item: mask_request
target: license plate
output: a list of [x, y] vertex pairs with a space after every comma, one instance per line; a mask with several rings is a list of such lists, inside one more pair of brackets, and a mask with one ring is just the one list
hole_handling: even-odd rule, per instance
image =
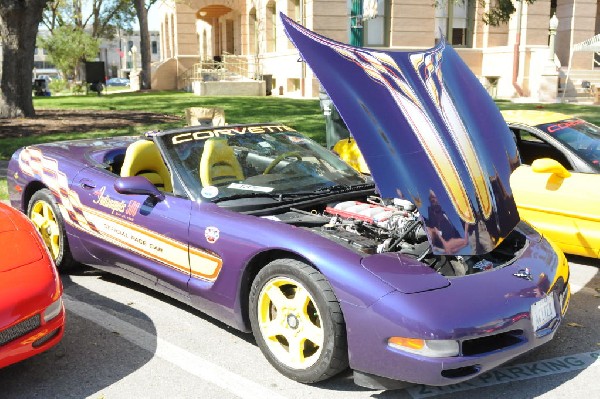
[[554, 304], [554, 295], [552, 294], [531, 305], [531, 318], [533, 326], [534, 331], [538, 330], [549, 322], [556, 317], [556, 310]]

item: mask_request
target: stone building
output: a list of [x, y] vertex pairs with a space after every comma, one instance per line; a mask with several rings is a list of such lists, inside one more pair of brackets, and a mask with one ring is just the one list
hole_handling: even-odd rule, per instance
[[[105, 62], [106, 74], [109, 77], [120, 77], [127, 78], [134, 65], [139, 69], [141, 65], [141, 55], [139, 51], [140, 45], [140, 33], [136, 31], [130, 33], [119, 30], [113, 40], [103, 39], [100, 44], [99, 55], [99, 60]], [[151, 62], [158, 62], [161, 57], [160, 39], [158, 31], [149, 31], [150, 41], [150, 50]]]
[[[101, 39], [99, 49], [97, 61], [103, 61], [105, 64], [105, 74], [107, 78], [116, 77], [128, 78], [133, 66], [135, 56], [135, 64], [139, 70], [141, 63], [141, 56], [138, 49], [140, 48], [140, 37], [139, 32], [127, 32], [119, 30], [113, 39]], [[46, 75], [56, 79], [62, 75], [60, 73], [50, 61], [50, 58], [44, 49], [36, 47], [34, 50], [34, 66], [33, 77], [40, 75]], [[158, 62], [161, 58], [160, 51], [160, 39], [158, 31], [150, 31], [150, 44], [151, 62]], [[39, 30], [38, 35], [43, 37], [51, 34], [46, 30]]]
[[[492, 94], [502, 98], [525, 98], [552, 102], [558, 96], [559, 76], [564, 87], [564, 77], [574, 45], [600, 33], [600, 0], [537, 0], [533, 3], [514, 1], [516, 11], [508, 23], [495, 27], [484, 24], [481, 17], [490, 5], [482, 6], [479, 0], [192, 0], [184, 2], [170, 0], [160, 6], [160, 37], [161, 59], [153, 74], [153, 89], [190, 89], [190, 80], [201, 79], [210, 68], [238, 68], [238, 73], [249, 79], [259, 79], [266, 76], [274, 93], [310, 97], [318, 97], [318, 83], [309, 68], [299, 60], [298, 53], [284, 34], [278, 14], [282, 12], [319, 34], [346, 43], [352, 42], [358, 34], [364, 47], [401, 50], [431, 48], [443, 34]], [[569, 84], [570, 95], [574, 96], [580, 80], [595, 80], [595, 53], [577, 52], [572, 55], [573, 79]], [[352, 15], [357, 2], [365, 1], [377, 8], [376, 17], [365, 20]], [[558, 20], [554, 44], [550, 44], [550, 19], [555, 14]]]

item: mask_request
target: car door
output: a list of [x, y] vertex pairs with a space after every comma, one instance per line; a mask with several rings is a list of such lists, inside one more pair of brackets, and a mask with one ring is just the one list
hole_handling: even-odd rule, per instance
[[600, 210], [597, 206], [600, 202], [600, 192], [596, 189], [600, 183], [600, 175], [591, 173], [569, 172], [557, 162], [552, 169], [539, 167], [540, 163], [537, 159], [531, 165], [523, 165], [517, 168], [511, 176], [510, 182], [520, 216], [531, 223], [566, 252], [585, 256], [598, 257], [600, 250]]
[[116, 268], [128, 271], [129, 277], [146, 285], [154, 285], [183, 294], [187, 293], [187, 284], [190, 277], [190, 269], [188, 249], [188, 229], [190, 218], [191, 201], [167, 193], [162, 201], [147, 195], [129, 194], [119, 194], [114, 187], [114, 183], [118, 176], [104, 170], [89, 168], [80, 173], [73, 181], [72, 191], [76, 193], [80, 203], [83, 235], [82, 240], [83, 244], [89, 252], [99, 259], [99, 266], [107, 267], [117, 274], [121, 274]]

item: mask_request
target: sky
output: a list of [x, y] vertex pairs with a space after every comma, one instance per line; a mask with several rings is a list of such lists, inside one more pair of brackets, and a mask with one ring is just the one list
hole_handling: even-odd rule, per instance
[[148, 15], [148, 20], [149, 30], [154, 31], [159, 31], [160, 29], [160, 22], [158, 16], [158, 5], [156, 4], [150, 8]]

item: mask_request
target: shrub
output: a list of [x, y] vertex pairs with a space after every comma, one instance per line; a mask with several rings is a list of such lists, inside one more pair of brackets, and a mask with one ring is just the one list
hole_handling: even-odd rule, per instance
[[52, 93], [58, 93], [64, 91], [66, 91], [67, 87], [67, 81], [65, 80], [59, 79], [55, 79], [48, 83], [49, 88]]

